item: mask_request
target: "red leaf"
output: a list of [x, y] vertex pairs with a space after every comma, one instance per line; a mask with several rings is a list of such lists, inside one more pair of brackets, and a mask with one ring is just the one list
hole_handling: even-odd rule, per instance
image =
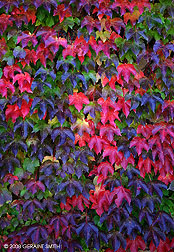
[[21, 113], [24, 120], [25, 118], [29, 113], [30, 109], [30, 108], [32, 104], [32, 100], [31, 98], [27, 104], [27, 100], [26, 102], [23, 98], [22, 103], [20, 111], [21, 109]]
[[32, 7], [33, 8], [29, 8], [25, 11], [23, 7], [24, 6], [19, 6], [21, 7], [14, 7], [11, 13], [14, 21], [18, 24], [22, 24], [22, 20], [23, 22], [24, 20], [25, 24], [28, 24], [28, 22], [32, 21], [32, 24], [34, 24], [36, 20], [36, 9]]
[[92, 190], [90, 192], [90, 201], [93, 203], [91, 209], [96, 209], [97, 214], [100, 216], [101, 216], [104, 211], [108, 211], [109, 207], [112, 202], [112, 198], [111, 193], [109, 190], [105, 190], [105, 188], [104, 187], [96, 186], [96, 191]]
[[110, 31], [110, 29], [112, 26], [119, 35], [121, 30], [121, 27], [124, 28], [125, 28], [125, 25], [122, 19], [115, 17], [117, 18], [109, 19], [111, 18], [107, 19], [107, 21], [105, 23], [106, 29]]
[[152, 135], [152, 131], [154, 127], [153, 125], [149, 124], [148, 124], [144, 126], [143, 125], [139, 125], [137, 129], [137, 134], [141, 134], [147, 139]]
[[109, 141], [112, 142], [114, 138], [114, 134], [121, 136], [121, 134], [120, 130], [117, 126], [115, 127], [114, 127], [110, 125], [102, 125], [100, 128], [100, 135], [102, 138], [105, 134], [106, 135]]
[[140, 248], [141, 249], [144, 250], [146, 249], [146, 245], [144, 241], [141, 236], [135, 236], [137, 237], [133, 240], [132, 240], [128, 238], [127, 241], [127, 245], [126, 250], [130, 249], [130, 252], [138, 252]]
[[5, 79], [0, 79], [0, 92], [2, 95], [2, 97], [6, 97], [7, 99], [7, 89], [9, 89], [12, 93], [12, 95], [15, 91], [15, 89], [14, 85], [4, 78]]
[[134, 10], [134, 12], [132, 14], [128, 12], [124, 14], [124, 21], [127, 25], [127, 23], [129, 19], [133, 27], [136, 23], [136, 22], [138, 19], [140, 15], [140, 12], [138, 10]]
[[138, 137], [134, 137], [132, 141], [130, 143], [130, 148], [134, 146], [136, 146], [136, 150], [139, 156], [141, 154], [143, 149], [145, 149], [148, 153], [149, 147], [149, 146], [146, 141], [146, 139]]
[[83, 104], [89, 104], [89, 100], [82, 92], [78, 93], [75, 92], [73, 95], [69, 95], [69, 105], [74, 105], [76, 109], [80, 112], [80, 111], [83, 107]]
[[75, 57], [76, 55], [76, 53], [74, 49], [74, 45], [67, 45], [67, 47], [63, 50], [62, 55], [64, 59], [69, 55]]
[[52, 53], [55, 55], [59, 49], [59, 47], [60, 45], [64, 47], [65, 49], [67, 46], [67, 40], [64, 38], [59, 37], [52, 35], [53, 36], [49, 36], [45, 41], [45, 47], [49, 47]]
[[13, 26], [13, 22], [10, 20], [9, 20], [11, 16], [12, 15], [1, 14], [0, 17], [0, 34], [2, 35], [5, 30], [6, 30], [8, 25]]
[[174, 181], [174, 175], [172, 175], [169, 173], [168, 173], [164, 176], [160, 176], [162, 175], [158, 176], [158, 180], [159, 180], [166, 184], [167, 185], [173, 181]]
[[121, 205], [123, 200], [125, 199], [128, 203], [130, 206], [131, 198], [131, 192], [130, 190], [123, 187], [124, 186], [120, 186], [116, 188], [114, 188], [114, 190], [112, 192], [113, 198], [116, 194], [117, 196], [116, 200], [115, 198], [115, 202], [118, 208], [119, 206], [120, 208], [120, 204]]
[[121, 165], [124, 169], [125, 171], [128, 165], [128, 163], [132, 164], [134, 166], [135, 161], [133, 155], [131, 154], [129, 158], [126, 159], [123, 155], [123, 158], [121, 164]]
[[160, 238], [160, 242], [158, 247], [156, 249], [156, 247], [153, 242], [152, 240], [150, 244], [150, 245], [149, 247], [151, 252], [156, 252], [154, 251], [161, 252], [170, 251], [170, 250], [172, 247], [171, 243], [170, 245], [170, 241], [167, 237], [165, 241], [162, 241]]
[[98, 136], [94, 135], [96, 136], [92, 136], [90, 140], [88, 145], [89, 145], [90, 150], [93, 149], [95, 150], [93, 151], [95, 151], [97, 155], [102, 152], [100, 151], [105, 147], [103, 146], [107, 146], [108, 144], [108, 142], [107, 142], [99, 136]]
[[103, 46], [102, 40], [99, 44], [95, 41], [97, 40], [92, 36], [90, 36], [89, 44], [96, 53], [98, 56], [98, 54], [101, 50], [102, 52]]
[[154, 135], [158, 132], [159, 132], [160, 138], [162, 143], [163, 143], [167, 135], [169, 135], [174, 138], [174, 126], [171, 124], [163, 122], [159, 122], [161, 123], [157, 123], [153, 125], [154, 127], [152, 131], [153, 136]]
[[117, 149], [116, 145], [115, 147], [113, 146], [109, 146], [105, 148], [103, 154], [103, 158], [107, 156], [109, 156], [109, 160], [113, 166], [114, 163], [116, 163], [117, 166], [120, 165], [121, 161], [123, 157], [123, 153], [122, 152], [118, 152]]
[[121, 121], [119, 117], [118, 116], [119, 112], [112, 110], [108, 111], [105, 115], [102, 111], [101, 114], [101, 122], [105, 125], [109, 119], [110, 124], [114, 127], [116, 127], [115, 120], [115, 119], [119, 119], [117, 120]]
[[142, 176], [144, 178], [147, 172], [148, 173], [150, 174], [151, 172], [151, 168], [152, 164], [154, 167], [155, 165], [152, 160], [148, 157], [144, 160], [141, 155], [139, 158], [139, 159], [137, 167], [140, 171], [140, 176]]
[[12, 122], [15, 123], [16, 119], [20, 116], [21, 116], [21, 112], [17, 104], [13, 104], [15, 105], [7, 105], [7, 108], [5, 112], [7, 122], [10, 118], [12, 118]]
[[[48, 58], [53, 62], [54, 57], [51, 51], [47, 48], [46, 49], [44, 43], [40, 43], [37, 48], [36, 53], [36, 57], [37, 61], [39, 58], [41, 62], [44, 66], [45, 68], [46, 66], [46, 59]], [[27, 59], [27, 54], [26, 57]]]
[[131, 73], [135, 76], [136, 75], [136, 71], [135, 67], [131, 64], [122, 64], [118, 66], [117, 69], [118, 73], [118, 77], [119, 79], [121, 75], [122, 75], [127, 83], [129, 82], [130, 75]]
[[27, 19], [29, 23], [31, 19], [32, 23], [33, 24], [34, 24], [36, 20], [36, 14], [35, 16], [36, 12], [36, 9], [33, 9], [33, 7], [30, 9], [29, 7], [25, 12], [25, 14], [27, 18]]
[[100, 163], [100, 164], [97, 168], [99, 175], [101, 172], [104, 177], [105, 180], [107, 177], [108, 172], [110, 172], [113, 176], [114, 170], [114, 169], [112, 165], [108, 162], [107, 161], [105, 162]]
[[126, 117], [127, 119], [128, 114], [129, 116], [131, 105], [131, 100], [127, 100], [126, 102], [124, 97], [119, 97], [119, 99], [117, 103], [116, 102], [115, 110], [121, 111], [119, 110], [123, 109], [122, 110]]
[[20, 73], [22, 73], [22, 71], [18, 65], [16, 64], [9, 66], [5, 66], [3, 70], [3, 72], [4, 76], [8, 79], [9, 77], [9, 79], [13, 79], [14, 77], [14, 72], [16, 71]]
[[96, 52], [97, 56], [99, 52], [102, 51], [103, 51], [106, 56], [110, 58], [110, 48], [114, 48], [112, 49], [117, 50], [116, 44], [115, 43], [111, 41], [107, 41], [103, 42], [104, 41], [99, 40], [97, 44], [95, 37], [91, 36], [89, 41], [89, 45], [91, 45], [92, 49]]
[[103, 98], [99, 98], [97, 102], [102, 106], [102, 111], [105, 115], [109, 110], [109, 108], [117, 109], [116, 108], [116, 103], [112, 101], [111, 100], [109, 96], [105, 101]]
[[35, 50], [34, 49], [30, 50], [28, 49], [24, 49], [26, 53], [25, 59], [21, 59], [20, 61], [23, 67], [24, 68], [27, 63], [28, 66], [32, 63], [35, 65], [38, 59], [38, 57]]
[[6, 42], [4, 36], [1, 40], [0, 38], [0, 57], [6, 53], [7, 51], [7, 47]]
[[149, 147], [152, 151], [153, 160], [155, 160], [156, 155], [158, 154], [161, 162], [162, 162], [163, 165], [164, 163], [164, 156], [163, 149], [160, 138], [158, 135], [156, 135], [152, 137], [148, 140]]
[[26, 72], [25, 71], [23, 75], [23, 73], [15, 75], [15, 77], [13, 79], [13, 85], [17, 80], [19, 85], [19, 91], [20, 89], [21, 93], [25, 91], [29, 92], [27, 93], [32, 93], [31, 86], [33, 78], [31, 78], [31, 76]]
[[81, 23], [81, 27], [82, 29], [85, 25], [86, 26], [89, 33], [90, 34], [93, 30], [94, 27], [96, 27], [100, 32], [101, 28], [101, 24], [99, 20], [95, 20], [90, 16], [85, 16], [82, 22]]
[[[66, 209], [64, 210], [70, 211], [71, 209], [72, 200], [68, 197], [67, 198], [66, 203], [65, 205], [62, 201], [60, 204], [60, 208], [62, 209]], [[76, 203], [76, 199], [73, 199], [73, 202]]]
[[16, 119], [20, 116], [22, 116], [24, 120], [26, 116], [29, 113], [32, 102], [32, 99], [30, 99], [30, 101], [28, 103], [24, 100], [22, 100], [22, 103], [21, 108], [20, 110], [17, 104], [11, 105], [7, 105], [7, 108], [5, 112], [7, 122], [10, 118], [12, 118], [12, 122], [15, 123]]
[[54, 15], [53, 16], [59, 15], [57, 16], [59, 16], [60, 24], [64, 19], [66, 17], [71, 17], [72, 15], [70, 8], [66, 8], [66, 10], [64, 4], [61, 4], [56, 7], [58, 8], [54, 10]]
[[132, 14], [134, 6], [130, 5], [130, 2], [127, 0], [115, 0], [112, 6], [113, 10], [114, 8], [118, 8], [118, 6], [121, 10], [121, 15], [124, 15], [126, 13], [126, 9], [128, 9]]
[[118, 77], [115, 75], [113, 75], [110, 80], [109, 82], [109, 79], [106, 77], [105, 76], [103, 80], [102, 81], [102, 85], [105, 86], [106, 86], [107, 83], [109, 83], [109, 86], [114, 90], [116, 90], [115, 85], [116, 81], [117, 82], [123, 86], [123, 79], [122, 81], [121, 76], [119, 80]]
[[86, 146], [86, 141], [88, 143], [90, 140], [90, 135], [88, 133], [84, 132], [84, 133], [81, 137], [79, 134], [75, 134], [75, 143], [76, 145], [79, 141], [79, 146], [81, 147]]
[[[155, 163], [154, 170], [156, 175], [158, 171], [160, 174], [160, 176], [164, 177], [168, 175], [166, 174], [170, 174], [173, 175], [173, 159], [171, 158], [167, 155], [165, 157], [164, 163], [162, 163], [162, 160], [157, 160]], [[171, 150], [172, 152], [172, 149]]]
[[79, 39], [78, 36], [74, 42], [74, 49], [73, 47], [74, 52], [78, 55], [79, 60], [81, 61], [81, 65], [82, 64], [84, 60], [84, 56], [88, 53], [89, 49], [89, 45], [88, 44], [85, 40], [83, 36], [82, 35]]
[[150, 0], [137, 1], [139, 0], [135, 0], [131, 2], [130, 5], [132, 8], [132, 10], [135, 6], [138, 7], [140, 14], [140, 15], [144, 12], [144, 8], [146, 7], [150, 10], [151, 9], [151, 5], [149, 1]]

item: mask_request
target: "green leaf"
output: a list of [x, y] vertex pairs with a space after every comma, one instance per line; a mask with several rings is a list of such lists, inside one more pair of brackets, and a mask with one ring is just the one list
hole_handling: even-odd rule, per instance
[[74, 22], [78, 25], [80, 25], [81, 22], [80, 22], [79, 18], [75, 17]]
[[24, 196], [24, 195], [27, 191], [27, 189], [25, 188], [20, 192], [20, 196]]
[[121, 122], [116, 119], [115, 122], [119, 129], [121, 130], [127, 126], [127, 123], [123, 121], [124, 122]]
[[28, 158], [27, 158], [24, 160], [23, 167], [25, 170], [30, 172], [33, 173], [35, 172], [35, 168], [39, 166], [40, 164], [38, 159], [32, 160]]
[[123, 44], [124, 39], [122, 38], [117, 38], [116, 37], [115, 42], [118, 47]]
[[25, 226], [29, 226], [31, 222], [30, 220], [25, 222]]
[[17, 43], [17, 38], [18, 36], [16, 34], [14, 37], [13, 35], [13, 40], [16, 45]]
[[170, 35], [174, 36], [174, 28], [172, 26], [167, 32], [168, 35]]
[[47, 188], [44, 194], [44, 198], [52, 197], [53, 195]]
[[37, 199], [39, 200], [43, 199], [44, 194], [41, 190], [37, 195]]
[[35, 24], [35, 26], [38, 26], [42, 24], [43, 23], [39, 20], [37, 20]]
[[92, 70], [88, 72], [89, 73], [82, 71], [84, 72], [82, 72], [87, 82], [88, 82], [91, 78], [93, 82], [95, 85], [96, 79], [96, 72]]
[[115, 85], [116, 91], [117, 94], [123, 97], [123, 93], [122, 89], [119, 85]]
[[11, 223], [13, 227], [17, 227], [19, 225], [19, 221], [17, 219], [13, 219], [12, 218]]
[[2, 76], [3, 72], [1, 68], [0, 69], [0, 79]]
[[24, 174], [24, 172], [22, 168], [16, 167], [14, 171], [14, 175], [18, 177], [19, 179], [23, 179], [22, 178]]
[[54, 20], [52, 16], [49, 16], [46, 20], [46, 25], [50, 27], [53, 25], [54, 25]]
[[40, 120], [37, 124], [34, 125], [33, 132], [37, 133], [39, 131], [44, 129], [47, 125], [44, 120]]
[[62, 26], [65, 31], [66, 33], [67, 31], [69, 26], [71, 29], [72, 29], [74, 25], [75, 21], [74, 21], [73, 17], [68, 17], [64, 19], [62, 23]]
[[100, 222], [100, 216], [96, 215], [96, 217], [95, 215], [93, 219], [95, 224], [96, 225], [99, 227], [103, 226], [102, 225]]
[[41, 21], [45, 18], [45, 14], [46, 14], [44, 9], [40, 9], [37, 14], [37, 19]]

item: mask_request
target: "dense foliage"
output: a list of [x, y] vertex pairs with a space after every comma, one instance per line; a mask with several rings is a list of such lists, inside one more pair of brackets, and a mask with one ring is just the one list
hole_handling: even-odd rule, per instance
[[[145, 0], [35, 0], [9, 0], [0, 2], [0, 180], [0, 251], [65, 251], [69, 252], [93, 250], [111, 252], [136, 251], [148, 249], [159, 252], [174, 251], [174, 151], [174, 25], [174, 2], [170, 0], [151, 1]], [[22, 244], [57, 244], [58, 248], [25, 248]]]

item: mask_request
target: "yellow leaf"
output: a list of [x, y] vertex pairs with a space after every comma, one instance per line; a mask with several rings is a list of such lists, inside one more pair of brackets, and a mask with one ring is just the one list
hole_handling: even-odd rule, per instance
[[52, 156], [45, 156], [42, 162], [43, 163], [46, 161], [58, 162], [60, 161], [56, 160], [56, 158]]

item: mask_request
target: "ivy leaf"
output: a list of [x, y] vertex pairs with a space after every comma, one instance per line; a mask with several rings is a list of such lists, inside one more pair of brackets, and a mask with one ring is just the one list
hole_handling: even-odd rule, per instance
[[6, 203], [8, 203], [12, 201], [12, 195], [11, 194], [7, 189], [3, 188], [4, 189], [0, 190], [0, 206], [1, 206]]
[[94, 149], [97, 155], [99, 154], [97, 153], [101, 153], [101, 151], [104, 147], [104, 146], [109, 144], [103, 139], [99, 136], [92, 136], [88, 144], [91, 151], [91, 149]]
[[110, 28], [113, 27], [114, 27], [115, 30], [119, 35], [121, 30], [121, 27], [124, 28], [125, 28], [125, 25], [122, 19], [118, 18], [114, 18], [112, 19], [108, 19], [105, 23], [106, 29], [110, 31]]
[[28, 190], [32, 192], [32, 194], [34, 194], [39, 190], [43, 191], [44, 192], [45, 192], [45, 188], [44, 184], [40, 181], [36, 181], [33, 179], [32, 179], [25, 184], [25, 185]]
[[18, 196], [20, 192], [24, 189], [24, 186], [22, 182], [18, 181], [14, 182], [16, 183], [11, 184], [9, 190], [10, 188], [10, 192], [11, 191], [16, 195]]
[[48, 16], [46, 20], [46, 25], [50, 27], [53, 26], [54, 22], [54, 20], [52, 16]]
[[108, 124], [106, 125], [102, 125], [100, 128], [100, 135], [102, 138], [105, 134], [106, 135], [109, 141], [112, 142], [114, 138], [114, 136], [115, 134], [119, 136], [121, 136], [121, 134], [120, 130], [117, 126], [115, 127], [112, 126]]
[[26, 47], [27, 46], [29, 41], [31, 41], [34, 47], [36, 46], [38, 42], [35, 35], [30, 33], [28, 32], [30, 31], [24, 31], [26, 32], [21, 32], [23, 33], [19, 36], [18, 36], [17, 40], [17, 44], [21, 42], [22, 40], [22, 48]]
[[118, 80], [121, 76], [122, 75], [127, 83], [128, 83], [130, 78], [130, 74], [133, 74], [134, 76], [136, 75], [136, 71], [135, 67], [131, 64], [122, 64], [117, 67], [118, 75]]
[[89, 33], [90, 35], [92, 32], [94, 27], [96, 27], [99, 31], [101, 30], [101, 26], [100, 21], [96, 20], [95, 20], [90, 16], [86, 16], [81, 23], [81, 27], [82, 29], [85, 25], [86, 26]]
[[136, 146], [136, 150], [138, 154], [138, 156], [141, 154], [143, 149], [145, 149], [148, 153], [149, 147], [149, 146], [146, 141], [146, 139], [138, 137], [134, 137], [132, 141], [130, 143], [130, 148], [134, 146]]
[[109, 156], [109, 160], [113, 166], [114, 162], [115, 163], [118, 165], [120, 165], [121, 161], [123, 157], [123, 154], [122, 153], [118, 151], [116, 146], [107, 146], [104, 150], [103, 154], [103, 158], [107, 156]]
[[21, 93], [25, 91], [29, 92], [27, 93], [32, 93], [31, 87], [32, 81], [32, 79], [30, 75], [28, 74], [30, 73], [24, 72], [24, 75], [23, 73], [15, 75], [15, 77], [13, 79], [13, 84], [17, 81], [18, 81], [19, 87]]
[[18, 57], [24, 59], [26, 56], [26, 51], [22, 48], [19, 46], [15, 47], [15, 49], [13, 50], [13, 54], [16, 59]]
[[114, 190], [112, 192], [113, 195], [117, 195], [117, 199], [115, 199], [115, 204], [116, 202], [117, 207], [121, 207], [119, 206], [123, 203], [122, 202], [124, 198], [128, 203], [130, 206], [131, 198], [131, 192], [130, 190], [123, 187], [124, 186], [120, 186], [116, 188], [114, 188]]
[[48, 236], [48, 234], [47, 230], [44, 226], [36, 225], [32, 225], [34, 226], [30, 226], [26, 233], [29, 238], [31, 235], [31, 239], [33, 243], [37, 243], [36, 244], [41, 242], [42, 241], [46, 241]]
[[30, 160], [32, 159], [26, 158], [24, 161], [23, 166], [25, 170], [31, 172], [33, 175], [37, 166], [38, 167], [40, 164], [38, 159]]
[[104, 179], [106, 179], [109, 171], [113, 176], [114, 170], [114, 169], [112, 165], [108, 162], [107, 161], [105, 162], [100, 163], [100, 164], [97, 168], [98, 173], [100, 174], [101, 173], [104, 177]]
[[82, 92], [78, 93], [75, 92], [73, 95], [69, 95], [69, 103], [70, 101], [69, 105], [74, 105], [79, 112], [81, 112], [79, 111], [83, 108], [83, 104], [88, 104], [90, 103], [89, 100]]

